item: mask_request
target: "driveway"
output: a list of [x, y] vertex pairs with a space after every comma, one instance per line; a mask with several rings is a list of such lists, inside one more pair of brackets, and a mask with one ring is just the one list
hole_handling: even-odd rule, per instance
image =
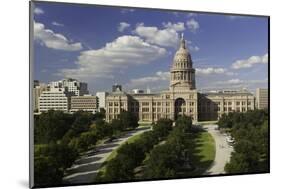
[[214, 124], [210, 125], [206, 125], [202, 127], [205, 129], [211, 134], [215, 141], [216, 147], [216, 152], [215, 159], [213, 163], [209, 169], [204, 173], [207, 175], [214, 175], [223, 174], [225, 173], [224, 168], [225, 164], [229, 162], [230, 161], [231, 153], [233, 150], [233, 148], [228, 144], [226, 140], [226, 136], [220, 133], [219, 130], [215, 130], [215, 128], [218, 126]]
[[135, 130], [129, 132], [125, 135], [117, 139], [112, 142], [104, 144], [97, 146], [97, 152], [91, 151], [88, 152], [87, 155], [82, 156], [77, 160], [75, 162], [71, 167], [67, 169], [64, 177], [63, 180], [64, 183], [74, 184], [83, 183], [93, 183], [95, 177], [99, 171], [99, 170], [101, 166], [105, 161], [111, 153], [113, 151], [128, 140], [131, 137], [142, 133], [151, 129], [146, 127], [144, 128], [139, 127]]

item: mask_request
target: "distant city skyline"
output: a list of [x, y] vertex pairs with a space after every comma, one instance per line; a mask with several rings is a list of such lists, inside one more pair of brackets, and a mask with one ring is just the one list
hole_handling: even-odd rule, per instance
[[196, 70], [196, 85], [198, 90], [235, 89], [247, 88], [253, 92], [257, 88], [267, 88], [268, 78], [268, 21], [266, 17], [235, 16], [202, 13], [165, 11], [161, 10], [136, 9], [96, 6], [85, 6], [74, 4], [59, 4], [35, 2], [34, 17], [34, 79], [47, 83], [69, 77], [88, 83], [88, 88], [92, 94], [98, 91], [111, 91], [112, 85], [116, 83], [121, 84], [124, 90], [128, 91], [135, 88], [144, 89], [149, 88], [154, 92], [168, 88], [170, 76], [170, 67], [174, 54], [178, 47], [179, 37], [183, 33], [193, 60], [193, 65]]

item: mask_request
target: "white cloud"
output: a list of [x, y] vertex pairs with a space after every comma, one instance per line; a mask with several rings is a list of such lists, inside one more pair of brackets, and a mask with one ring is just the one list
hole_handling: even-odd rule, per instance
[[144, 38], [148, 43], [156, 44], [161, 46], [170, 47], [177, 47], [179, 42], [179, 36], [176, 30], [173, 28], [158, 29], [157, 27], [151, 26], [144, 26], [143, 22], [139, 24], [138, 23], [134, 32], [135, 33], [140, 36]]
[[243, 18], [247, 18], [244, 16], [240, 16], [236, 15], [238, 16], [232, 15], [228, 15], [227, 18], [231, 19], [229, 20], [234, 20]]
[[238, 78], [234, 78], [236, 79], [232, 79], [224, 81], [218, 81], [217, 84], [232, 85], [238, 85], [245, 84], [243, 85], [258, 84], [267, 83], [268, 81], [268, 79], [254, 80], [242, 80]]
[[257, 64], [267, 64], [268, 62], [268, 54], [266, 53], [265, 55], [261, 56], [251, 56], [250, 58], [242, 60], [238, 60], [233, 63], [232, 66], [233, 69], [252, 68], [251, 67]]
[[121, 32], [123, 32], [126, 28], [130, 27], [130, 24], [129, 24], [125, 22], [120, 22], [118, 27], [118, 31]]
[[194, 19], [193, 18], [189, 20], [186, 22], [186, 24], [188, 28], [191, 32], [196, 33], [196, 32], [200, 27], [199, 23]]
[[236, 90], [247, 89], [253, 91], [255, 91], [256, 88], [261, 87], [266, 87], [268, 82], [268, 80], [267, 78], [261, 79], [251, 79], [243, 80], [238, 78], [234, 78], [232, 79], [224, 80], [220, 80], [211, 82], [207, 82], [201, 83], [199, 88], [202, 90]]
[[231, 80], [227, 80], [227, 81], [223, 83], [228, 84], [241, 84], [244, 82], [242, 80], [238, 79], [229, 79]]
[[134, 12], [135, 10], [136, 9], [123, 8], [122, 7], [121, 11], [122, 14], [131, 13], [129, 12]]
[[222, 68], [214, 68], [208, 67], [210, 68], [196, 68], [196, 74], [203, 75], [219, 74], [223, 74], [226, 73], [226, 69]]
[[154, 75], [143, 77], [132, 79], [130, 81], [127, 85], [129, 88], [136, 88], [140, 87], [143, 88], [148, 86], [152, 84], [154, 86], [159, 86], [160, 83], [163, 82], [167, 85], [165, 85], [166, 88], [168, 83], [167, 83], [170, 79], [170, 72], [157, 71]]
[[34, 14], [38, 15], [43, 14], [44, 14], [44, 12], [41, 8], [35, 7], [34, 12]]
[[67, 77], [70, 76], [77, 78], [90, 78], [101, 77], [99, 78], [113, 77], [112, 74], [118, 70], [119, 71], [126, 70], [129, 66], [147, 64], [153, 61], [166, 55], [166, 50], [157, 46], [148, 43], [144, 41], [140, 38], [136, 36], [125, 35], [118, 38], [112, 42], [108, 43], [102, 49], [83, 51], [78, 58], [77, 65], [78, 67], [75, 69], [65, 69], [61, 70], [61, 74]]
[[188, 13], [188, 17], [193, 17], [197, 16], [197, 13]]
[[219, 74], [227, 75], [232, 76], [230, 75], [235, 75], [235, 73], [231, 72], [230, 73], [227, 69], [223, 68], [215, 68], [210, 67], [206, 68], [196, 68], [196, 74], [200, 76], [216, 75]]
[[200, 50], [201, 49], [197, 46], [193, 46], [191, 45], [187, 48], [190, 50], [196, 52]]
[[173, 23], [169, 22], [167, 23], [163, 22], [163, 26], [166, 28], [172, 29], [176, 31], [184, 31], [185, 29], [184, 23], [183, 22]]
[[63, 27], [65, 25], [60, 23], [59, 23], [55, 21], [54, 22], [53, 20], [52, 25]]
[[172, 14], [177, 17], [181, 16], [185, 16], [189, 18], [192, 17], [194, 17], [198, 15], [197, 13], [193, 13], [179, 12], [169, 12]]
[[66, 37], [61, 34], [53, 32], [52, 30], [48, 29], [45, 28], [44, 24], [36, 22], [34, 22], [34, 39], [49, 48], [60, 50], [71, 51], [77, 51], [82, 49], [82, 47], [81, 43], [71, 43]]

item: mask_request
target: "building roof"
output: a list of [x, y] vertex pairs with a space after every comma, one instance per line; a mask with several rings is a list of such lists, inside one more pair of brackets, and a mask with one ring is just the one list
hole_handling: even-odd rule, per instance
[[200, 93], [201, 95], [212, 96], [225, 96], [240, 95], [248, 95], [252, 96], [254, 95], [250, 92], [246, 90], [242, 90], [240, 91], [222, 91], [210, 92]]

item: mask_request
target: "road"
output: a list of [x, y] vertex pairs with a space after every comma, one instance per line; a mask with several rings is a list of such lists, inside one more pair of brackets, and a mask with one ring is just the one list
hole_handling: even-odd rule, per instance
[[202, 127], [205, 129], [211, 134], [215, 141], [216, 147], [216, 153], [214, 162], [210, 168], [204, 173], [207, 175], [214, 175], [223, 174], [225, 173], [224, 168], [225, 164], [230, 161], [231, 153], [233, 150], [233, 148], [228, 144], [226, 140], [226, 136], [220, 133], [219, 130], [215, 130], [215, 128], [218, 126], [213, 124], [211, 125], [206, 125]]
[[146, 128], [140, 128], [140, 127], [135, 130], [129, 132], [125, 135], [117, 139], [112, 142], [106, 144], [102, 144], [96, 147], [97, 151], [97, 152], [90, 151], [85, 155], [81, 157], [77, 160], [75, 162], [72, 166], [66, 170], [66, 173], [63, 179], [63, 182], [71, 184], [93, 183], [93, 181], [99, 170], [101, 166], [105, 161], [111, 153], [113, 151], [128, 140], [131, 137], [142, 133], [143, 132], [147, 131], [151, 128], [144, 127]]

